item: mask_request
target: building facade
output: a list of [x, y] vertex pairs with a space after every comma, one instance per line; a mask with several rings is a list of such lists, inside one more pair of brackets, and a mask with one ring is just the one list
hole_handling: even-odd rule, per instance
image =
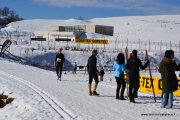
[[76, 25], [72, 26], [51, 26], [50, 31], [35, 31], [34, 33], [36, 38], [46, 38], [46, 41], [54, 41], [58, 38], [67, 39], [65, 38], [70, 39], [71, 39], [71, 41], [75, 40], [76, 38], [80, 38], [81, 35], [85, 32], [90, 32], [102, 34], [107, 35], [113, 36], [114, 31], [114, 27], [112, 26], [93, 25]]

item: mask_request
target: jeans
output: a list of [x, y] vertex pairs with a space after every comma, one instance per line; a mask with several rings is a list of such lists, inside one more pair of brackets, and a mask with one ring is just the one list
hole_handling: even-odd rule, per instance
[[[167, 100], [168, 99], [168, 108], [172, 108], [173, 106], [173, 92], [165, 92], [164, 94], [163, 92], [162, 101], [162, 108], [165, 108]], [[168, 95], [169, 96], [169, 100], [168, 97]]]

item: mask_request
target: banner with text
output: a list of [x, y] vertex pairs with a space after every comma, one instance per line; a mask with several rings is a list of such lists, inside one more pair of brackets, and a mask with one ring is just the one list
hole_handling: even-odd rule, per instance
[[[140, 84], [139, 91], [144, 92], [152, 93], [152, 86], [150, 78], [150, 76], [142, 75], [140, 75]], [[162, 82], [161, 78], [156, 77], [152, 76], [153, 83], [154, 87], [155, 94], [162, 94]], [[180, 79], [178, 79], [178, 90], [173, 93], [175, 96], [180, 96]]]
[[77, 39], [74, 41], [78, 44], [108, 44], [108, 40], [94, 39]]

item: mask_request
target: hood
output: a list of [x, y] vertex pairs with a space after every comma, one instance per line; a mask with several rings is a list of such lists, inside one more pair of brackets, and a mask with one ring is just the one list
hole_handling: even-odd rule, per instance
[[175, 63], [175, 61], [169, 58], [163, 57], [162, 59], [163, 63], [167, 65], [173, 63]]

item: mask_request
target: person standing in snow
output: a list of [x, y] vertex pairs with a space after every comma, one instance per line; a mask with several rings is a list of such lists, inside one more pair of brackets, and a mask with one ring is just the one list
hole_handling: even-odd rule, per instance
[[[127, 73], [127, 81], [126, 81], [128, 85], [129, 83], [129, 74], [128, 76], [129, 72], [128, 69], [126, 75]], [[128, 59], [130, 59], [132, 57], [132, 53], [129, 53], [128, 55]], [[138, 96], [138, 94], [136, 92], [134, 98], [137, 98]], [[130, 97], [129, 94], [128, 92], [128, 97]], [[132, 90], [134, 88], [133, 86]]]
[[100, 81], [103, 81], [103, 77], [105, 73], [103, 69], [103, 66], [100, 71]]
[[[89, 85], [88, 83], [89, 94], [90, 96], [95, 95], [99, 95], [96, 91], [98, 84], [98, 75], [96, 74], [100, 74], [99, 73], [96, 66], [97, 62], [97, 58], [96, 57], [98, 53], [97, 50], [93, 50], [92, 53], [93, 54], [89, 57], [87, 65], [87, 69], [89, 76]], [[93, 93], [91, 90], [91, 86], [93, 78], [94, 78], [95, 81]]]
[[75, 61], [74, 68], [74, 74], [76, 74], [77, 66], [76, 62]]
[[168, 50], [165, 52], [165, 56], [163, 57], [161, 62], [159, 66], [159, 73], [161, 74], [162, 84], [162, 106], [160, 107], [165, 108], [167, 100], [168, 100], [168, 108], [172, 108], [173, 106], [173, 92], [177, 90], [178, 90], [178, 81], [176, 76], [175, 71], [179, 71], [180, 69], [180, 63], [178, 66], [175, 61], [174, 59], [173, 61], [174, 55], [174, 51], [172, 50]]
[[[116, 94], [116, 99], [125, 100], [126, 100], [124, 97], [124, 92], [126, 85], [124, 77], [124, 72], [126, 71], [125, 58], [123, 53], [119, 53], [117, 56], [117, 60], [115, 61], [113, 65], [114, 75], [117, 83]], [[119, 96], [120, 89], [121, 88], [121, 92]], [[122, 88], [120, 87], [122, 86]]]
[[[142, 65], [142, 63], [140, 59], [138, 58], [137, 57], [137, 50], [133, 50], [132, 52], [132, 56], [129, 60], [128, 58], [127, 65], [127, 69], [129, 73], [129, 94], [130, 102], [136, 103], [135, 102], [134, 98], [135, 96], [135, 95], [137, 92], [139, 88], [139, 79], [140, 75], [139, 72], [139, 68], [143, 69], [142, 70], [146, 68], [149, 64], [150, 63], [149, 60], [147, 61], [145, 65]], [[133, 92], [132, 90], [133, 87]]]
[[54, 65], [56, 68], [56, 72], [58, 79], [56, 80], [61, 80], [62, 71], [62, 67], [64, 67], [65, 60], [64, 55], [62, 52], [62, 48], [61, 47], [58, 51], [58, 53], [57, 53], [55, 58]]

